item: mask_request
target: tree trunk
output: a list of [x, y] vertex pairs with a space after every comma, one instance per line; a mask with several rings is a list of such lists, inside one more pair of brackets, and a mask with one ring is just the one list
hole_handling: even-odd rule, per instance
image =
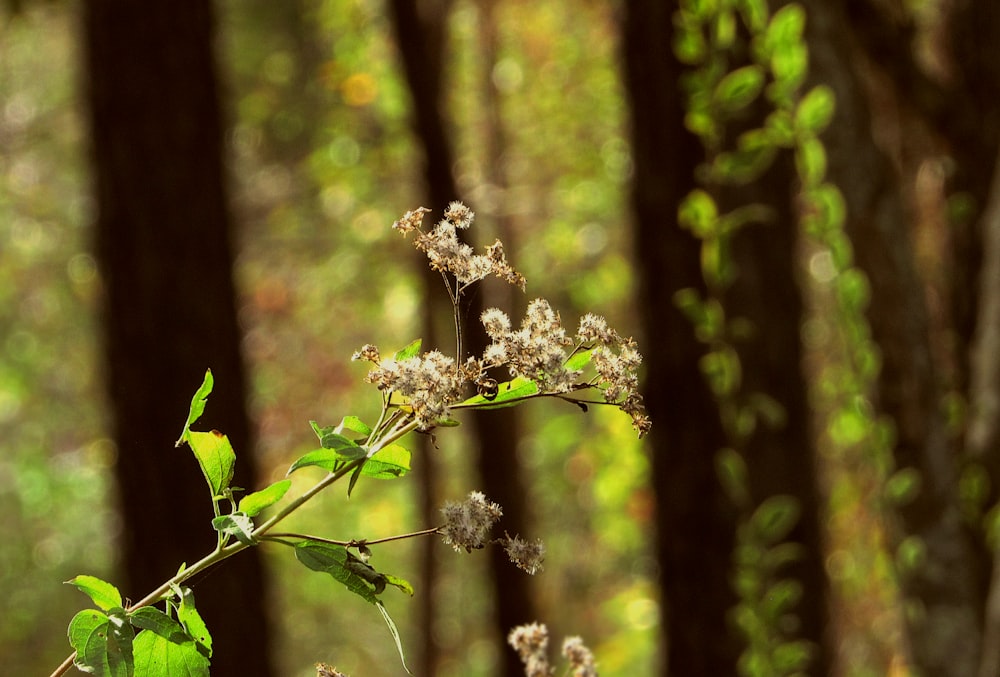
[[688, 288], [706, 292], [699, 262], [700, 242], [677, 226], [678, 203], [695, 187], [693, 169], [703, 156], [699, 141], [684, 128], [684, 96], [678, 82], [683, 69], [672, 52], [673, 29], [672, 16], [677, 4], [648, 0], [633, 0], [624, 4], [622, 46], [630, 115], [634, 170], [631, 199], [634, 219], [639, 303], [646, 350], [645, 400], [654, 424], [649, 440], [656, 496], [657, 548], [664, 615], [660, 645], [664, 661], [663, 674], [693, 676], [736, 675], [736, 663], [742, 647], [727, 623], [727, 614], [736, 602], [729, 579], [736, 513], [718, 483], [714, 467], [715, 452], [726, 444], [717, 407], [698, 365], [705, 349], [672, 299], [677, 291]]
[[[446, 122], [441, 110], [442, 52], [447, 2], [421, 4], [411, 0], [392, 0], [393, 23], [413, 104], [414, 125], [424, 156], [424, 175], [432, 210], [439, 215], [450, 201], [459, 198], [452, 172], [453, 155], [448, 136]], [[478, 447], [477, 460], [482, 490], [490, 499], [499, 503], [504, 509], [503, 526], [512, 533], [526, 533], [527, 515], [526, 492], [515, 452], [519, 416], [514, 408], [491, 412], [472, 412], [470, 416]], [[500, 643], [515, 625], [535, 620], [535, 608], [526, 576], [509, 563], [500, 549], [492, 548], [490, 556], [495, 615], [494, 619], [496, 640]], [[485, 346], [485, 337], [478, 319], [482, 311], [482, 296], [476, 295], [463, 310], [466, 316], [465, 351], [475, 354]], [[501, 651], [497, 674], [509, 677], [522, 677], [523, 668], [513, 650]], [[437, 274], [425, 275], [427, 298], [441, 298], [440, 280]]]
[[735, 321], [749, 320], [749, 331], [736, 342], [742, 377], [741, 394], [765, 394], [781, 407], [783, 421], [770, 423], [760, 419], [742, 451], [749, 469], [750, 492], [755, 505], [774, 495], [793, 496], [801, 511], [797, 524], [784, 541], [799, 544], [804, 557], [777, 574], [796, 580], [802, 585], [802, 597], [793, 610], [800, 624], [792, 636], [810, 641], [816, 650], [809, 667], [810, 674], [829, 674], [831, 659], [828, 632], [828, 586], [824, 565], [823, 522], [816, 464], [816, 447], [809, 406], [809, 391], [804, 377], [801, 329], [804, 319], [804, 304], [796, 273], [798, 254], [798, 224], [793, 202], [798, 180], [790, 153], [781, 151], [765, 174], [747, 186], [723, 191], [720, 207], [723, 213], [747, 204], [765, 205], [772, 216], [767, 222], [747, 224], [734, 238], [731, 251], [736, 278], [724, 297], [727, 316]]
[[[806, 0], [813, 79], [834, 87], [838, 111], [825, 137], [830, 179], [842, 190], [847, 206], [847, 230], [854, 245], [857, 263], [870, 280], [871, 298], [868, 314], [873, 336], [881, 351], [882, 364], [875, 405], [895, 422], [896, 439], [893, 451], [896, 467], [918, 470], [922, 483], [918, 496], [898, 511], [899, 527], [896, 544], [906, 538], [925, 547], [924, 561], [900, 581], [907, 603], [920, 611], [907, 614], [907, 629], [914, 666], [922, 675], [975, 675], [981, 638], [987, 562], [963, 518], [958, 503], [959, 451], [954, 437], [949, 435], [941, 400], [945, 394], [941, 366], [934, 353], [925, 285], [915, 265], [911, 232], [912, 215], [904, 202], [900, 178], [872, 137], [872, 117], [856, 59], [858, 55], [842, 37], [853, 32], [868, 49], [877, 68], [887, 68], [903, 104], [915, 108], [933, 125], [941, 116], [963, 116], [938, 98], [934, 84], [921, 75], [907, 52], [908, 36], [891, 32], [872, 10], [859, 15], [860, 3], [845, 1], [846, 15], [838, 5], [817, 0]], [[957, 354], [965, 353], [960, 338], [967, 329], [954, 335], [960, 339]], [[956, 318], [969, 312], [956, 309]]]
[[[213, 515], [206, 484], [190, 451], [172, 447], [182, 428], [190, 401], [207, 368], [212, 368], [218, 385], [206, 412], [206, 425], [227, 432], [240, 458], [234, 485], [256, 487], [249, 420], [245, 408], [246, 380], [240, 354], [227, 204], [222, 165], [222, 131], [212, 47], [213, 17], [208, 0], [133, 3], [125, 0], [88, 0], [84, 5], [84, 33], [97, 210], [96, 249], [105, 287], [104, 338], [107, 375], [118, 454], [116, 469], [123, 521], [122, 547], [127, 596], [136, 599], [214, 547], [216, 536], [209, 523]], [[270, 675], [263, 569], [256, 551], [248, 551], [195, 589], [198, 605], [214, 636], [213, 670], [219, 674]]]

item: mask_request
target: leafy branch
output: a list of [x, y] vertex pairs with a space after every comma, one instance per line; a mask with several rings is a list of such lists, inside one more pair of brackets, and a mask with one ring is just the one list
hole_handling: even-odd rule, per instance
[[[287, 517], [334, 484], [347, 477], [349, 497], [360, 478], [397, 479], [409, 473], [411, 454], [401, 441], [411, 433], [459, 425], [450, 415], [456, 411], [514, 406], [539, 397], [561, 398], [586, 410], [588, 405], [612, 405], [627, 413], [641, 436], [651, 427], [638, 390], [636, 370], [642, 360], [632, 339], [623, 338], [596, 315], [584, 315], [574, 338], [569, 337], [546, 300], [532, 300], [519, 330], [512, 329], [509, 318], [497, 309], [486, 310], [481, 319], [492, 342], [480, 357], [463, 357], [458, 311], [461, 294], [471, 285], [491, 274], [523, 289], [526, 281], [507, 262], [499, 240], [479, 256], [457, 239], [457, 230], [470, 226], [475, 215], [461, 203], [452, 202], [440, 223], [428, 234], [420, 229], [424, 208], [409, 212], [392, 226], [404, 234], [417, 232], [416, 246], [427, 253], [432, 268], [441, 272], [456, 315], [456, 357], [449, 357], [436, 350], [423, 352], [419, 338], [384, 360], [375, 346], [365, 345], [352, 358], [373, 363], [365, 379], [378, 387], [383, 407], [373, 427], [351, 414], [332, 427], [310, 422], [320, 446], [294, 460], [284, 478], [237, 499], [243, 490], [232, 486], [236, 456], [228, 437], [220, 432], [191, 430], [203, 414], [215, 382], [210, 369], [195, 393], [177, 447], [185, 444], [192, 450], [208, 486], [213, 507], [212, 527], [217, 535], [216, 548], [190, 566], [182, 565], [176, 574], [134, 604], [126, 604], [115, 585], [85, 574], [66, 582], [88, 595], [97, 608], [80, 611], [70, 622], [68, 633], [73, 652], [51, 675], [57, 677], [74, 665], [85, 672], [112, 677], [208, 676], [212, 650], [212, 638], [185, 583], [245, 549], [267, 542], [293, 547], [297, 560], [311, 570], [325, 573], [379, 610], [391, 633], [404, 668], [406, 664], [398, 631], [379, 596], [390, 585], [412, 596], [414, 587], [406, 580], [377, 570], [370, 563], [372, 545], [436, 534], [456, 550], [472, 551], [494, 543], [503, 547], [514, 564], [532, 574], [541, 569], [545, 546], [507, 535], [493, 540], [489, 533], [502, 514], [502, 508], [474, 491], [463, 502], [444, 505], [442, 526], [378, 539], [344, 540], [275, 530]], [[292, 484], [287, 475], [312, 466], [327, 473], [296, 498], [283, 502]], [[600, 393], [600, 400], [576, 396], [583, 391]], [[509, 379], [499, 383], [493, 376], [505, 368]], [[271, 507], [275, 512], [258, 524], [254, 520]]]

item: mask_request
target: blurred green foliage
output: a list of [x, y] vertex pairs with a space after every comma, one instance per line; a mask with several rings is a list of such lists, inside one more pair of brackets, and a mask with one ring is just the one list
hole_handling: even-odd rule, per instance
[[116, 452], [103, 426], [94, 311], [100, 287], [95, 264], [86, 247], [90, 201], [86, 194], [80, 115], [73, 96], [77, 73], [72, 18], [64, 9], [46, 4], [0, 23], [0, 427], [0, 605], [5, 615], [0, 627], [0, 653], [9, 674], [36, 674], [55, 667], [67, 653], [66, 624], [81, 602], [60, 583], [81, 569], [100, 575], [110, 574], [114, 564], [111, 543], [118, 530], [108, 472]]
[[[379, 403], [350, 354], [364, 342], [399, 348], [417, 335], [421, 303], [411, 248], [388, 231], [393, 220], [422, 202], [419, 156], [408, 123], [409, 102], [382, 2], [375, 0], [253, 0], [219, 4], [220, 54], [229, 120], [227, 144], [239, 230], [238, 280], [245, 353], [252, 367], [252, 409], [260, 433], [256, 453], [265, 485], [282, 478], [289, 462], [314, 446], [308, 420], [333, 423], [347, 410], [370, 419]], [[81, 81], [73, 4], [29, 3], [20, 15], [0, 18], [0, 512], [0, 597], [6, 620], [0, 626], [0, 653], [9, 674], [40, 674], [66, 656], [65, 624], [80, 606], [79, 595], [59, 583], [82, 571], [113, 581], [118, 531], [110, 472], [116, 453], [105, 426], [96, 328], [100, 281], [88, 247], [90, 215], [82, 118], [74, 90]], [[601, 312], [625, 334], [634, 333], [626, 188], [631, 169], [612, 3], [504, 1], [495, 8], [498, 53], [484, 53], [482, 3], [458, 0], [451, 5], [446, 53], [446, 113], [454, 125], [456, 180], [486, 239], [501, 217], [512, 227], [507, 256], [529, 281], [525, 301], [543, 295], [561, 309], [567, 326], [585, 309]], [[646, 457], [618, 413], [594, 407], [588, 415], [562, 402], [544, 402], [528, 409], [518, 454], [530, 478], [536, 535], [548, 544], [546, 569], [535, 582], [552, 636], [583, 635], [607, 676], [651, 673], [659, 613], [651, 548], [653, 504]], [[849, 321], [835, 323], [818, 312], [803, 330], [812, 354], [834, 357], [816, 364], [818, 409], [832, 412], [827, 430], [833, 548], [827, 566], [849, 606], [844, 665], [862, 665], [885, 647], [868, 636], [894, 637], [889, 570], [875, 502], [888, 468], [884, 457], [865, 453], [866, 443], [885, 445], [892, 433], [873, 419], [865, 388], [878, 366], [860, 315], [868, 298], [864, 280], [851, 270], [851, 248], [842, 232], [844, 201], [823, 179], [825, 157], [821, 144], [801, 143], [797, 159], [822, 245], [805, 254], [823, 308], [840, 307]], [[265, 550], [273, 581], [271, 603], [280, 617], [280, 674], [310, 676], [319, 660], [371, 677], [399, 673], [380, 618], [321, 576], [306, 575], [284, 552]], [[442, 578], [433, 592], [441, 605], [433, 634], [446, 655], [443, 675], [487, 675], [502, 645], [483, 622], [492, 605], [485, 584], [485, 556], [455, 554], [442, 544]], [[335, 491], [289, 521], [289, 530], [325, 534], [334, 523], [343, 538], [375, 538], [426, 526], [417, 523], [415, 482], [361, 483], [349, 502]], [[756, 65], [718, 81], [701, 103], [734, 112], [762, 93], [788, 102], [807, 71], [808, 55], [797, 47], [804, 17], [792, 9], [774, 16], [760, 45], [776, 78], [766, 85]], [[751, 177], [769, 161], [770, 148], [822, 130], [831, 112], [828, 94], [817, 88], [785, 115], [775, 114], [759, 134], [746, 134], [708, 170]], [[436, 440], [446, 495], [455, 499], [475, 487], [468, 444], [460, 428]], [[675, 48], [691, 64], [734, 39], [732, 19], [705, 33], [683, 32]], [[416, 579], [416, 547], [407, 541], [373, 549], [378, 568]], [[400, 596], [386, 600], [410, 654], [415, 631], [414, 602]], [[498, 99], [503, 136], [498, 168], [483, 150], [496, 140], [487, 112], [487, 82]], [[708, 305], [697, 308], [706, 340], [717, 336], [723, 321]], [[687, 123], [712, 138], [714, 119], [695, 106]], [[763, 28], [763, 2], [744, 2], [744, 22]], [[692, 202], [691, 222], [727, 225]], [[901, 474], [892, 491], [904, 499], [915, 487]], [[292, 477], [292, 495], [308, 487], [305, 469]], [[729, 388], [734, 375], [721, 364], [719, 389]], [[692, 3], [692, 11], [710, 11], [712, 2]], [[149, 440], [169, 450], [174, 440]]]

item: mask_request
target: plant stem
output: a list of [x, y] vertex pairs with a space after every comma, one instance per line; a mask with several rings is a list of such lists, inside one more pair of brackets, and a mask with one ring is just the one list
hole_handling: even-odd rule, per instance
[[377, 539], [353, 540], [348, 541], [332, 539], [306, 534], [291, 532], [270, 533], [267, 539], [293, 538], [342, 546], [346, 548], [373, 545], [400, 540], [434, 534], [439, 532], [441, 526]]
[[[321, 491], [362, 465], [378, 451], [416, 429], [419, 424], [415, 421], [411, 421], [404, 425], [396, 425], [382, 438], [375, 441], [366, 456], [353, 460], [338, 470], [329, 474], [254, 530], [251, 536], [255, 538], [263, 535]], [[186, 581], [195, 575], [250, 547], [250, 544], [238, 543], [223, 547], [221, 541], [217, 548], [190, 567], [183, 570], [148, 594], [138, 602], [129, 606], [125, 611], [130, 612], [157, 602], [172, 592], [172, 588]], [[66, 673], [73, 665], [77, 654], [73, 651], [49, 677], [58, 677]], [[377, 541], [382, 542], [403, 537], [403, 535]]]

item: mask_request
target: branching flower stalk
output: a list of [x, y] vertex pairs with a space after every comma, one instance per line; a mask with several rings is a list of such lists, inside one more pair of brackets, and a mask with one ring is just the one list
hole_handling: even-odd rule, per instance
[[[292, 547], [298, 560], [307, 568], [327, 574], [380, 609], [403, 658], [397, 630], [378, 596], [389, 584], [413, 595], [413, 587], [403, 579], [380, 572], [369, 564], [372, 545], [421, 536], [440, 535], [454, 550], [470, 552], [491, 545], [502, 546], [513, 563], [531, 575], [541, 570], [545, 551], [542, 541], [528, 541], [517, 535], [492, 538], [491, 532], [503, 509], [478, 492], [471, 492], [464, 501], [444, 505], [442, 526], [378, 539], [344, 540], [274, 530], [277, 525], [324, 490], [347, 476], [349, 495], [361, 476], [393, 479], [409, 472], [410, 452], [400, 443], [407, 435], [459, 424], [451, 416], [456, 410], [507, 407], [538, 397], [556, 397], [580, 406], [612, 404], [628, 414], [641, 437], [650, 429], [635, 373], [642, 360], [633, 339], [620, 337], [600, 316], [586, 314], [573, 337], [562, 327], [558, 313], [542, 298], [530, 302], [519, 328], [514, 329], [508, 315], [491, 307], [480, 318], [491, 341], [481, 356], [463, 356], [459, 309], [462, 294], [472, 284], [492, 275], [524, 290], [525, 278], [508, 264], [499, 239], [480, 255], [458, 239], [458, 232], [471, 226], [475, 214], [461, 203], [453, 201], [430, 233], [421, 229], [425, 207], [408, 212], [392, 226], [406, 236], [415, 232], [414, 245], [428, 256], [431, 269], [440, 271], [456, 317], [456, 356], [433, 350], [422, 352], [419, 339], [385, 359], [375, 345], [365, 345], [351, 357], [372, 364], [365, 378], [381, 392], [382, 408], [373, 428], [354, 416], [345, 416], [337, 426], [312, 426], [322, 446], [294, 461], [287, 474], [315, 465], [328, 472], [298, 497], [280, 504], [292, 482], [286, 478], [236, 501], [231, 483], [236, 455], [223, 433], [190, 430], [202, 414], [214, 383], [210, 370], [195, 396], [178, 446], [186, 443], [193, 451], [211, 491], [217, 544], [211, 553], [182, 570], [134, 604], [126, 604], [115, 586], [90, 576], [78, 576], [69, 582], [91, 597], [100, 610], [83, 610], [70, 622], [69, 635], [74, 652], [51, 676], [61, 675], [73, 665], [98, 675], [134, 674], [133, 637], [136, 654], [169, 656], [161, 674], [207, 675], [212, 641], [184, 583], [237, 553], [266, 541]], [[272, 516], [255, 525], [254, 518], [270, 506], [278, 506]], [[165, 613], [150, 607], [163, 601]]]

